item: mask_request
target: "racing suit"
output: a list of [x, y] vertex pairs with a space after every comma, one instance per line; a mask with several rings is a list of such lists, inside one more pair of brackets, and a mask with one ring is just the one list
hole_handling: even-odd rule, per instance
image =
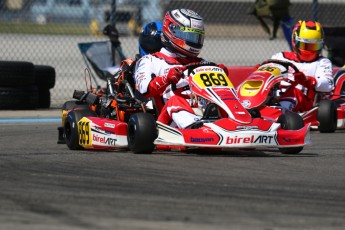
[[[305, 75], [307, 80], [302, 84], [296, 80], [296, 75], [294, 80], [299, 83], [296, 87], [292, 85], [287, 88], [285, 92], [281, 95], [280, 99], [280, 103], [283, 107], [296, 112], [301, 112], [310, 110], [313, 106], [314, 99], [315, 95], [315, 91], [320, 92], [330, 92], [334, 89], [333, 77], [333, 73], [332, 64], [330, 60], [324, 57], [320, 57], [316, 60], [312, 62], [301, 62], [296, 56], [294, 52], [281, 52], [272, 56], [271, 59], [276, 59], [291, 62]], [[290, 79], [294, 72], [293, 68], [289, 68], [289, 72], [288, 73]]]
[[[186, 128], [200, 119], [200, 117], [195, 114], [192, 108], [187, 100], [188, 96], [180, 91], [188, 91], [188, 83], [187, 79], [182, 78], [176, 83], [176, 87], [172, 87], [172, 85], [165, 80], [170, 69], [174, 67], [180, 67], [190, 63], [200, 62], [204, 61], [202, 59], [197, 57], [185, 58], [180, 58], [175, 54], [164, 48], [163, 48], [158, 52], [144, 56], [136, 63], [135, 80], [138, 91], [145, 97], [149, 98], [149, 97], [153, 98], [159, 113], [158, 121], [167, 124], [181, 128]], [[176, 94], [175, 88], [181, 93]]]

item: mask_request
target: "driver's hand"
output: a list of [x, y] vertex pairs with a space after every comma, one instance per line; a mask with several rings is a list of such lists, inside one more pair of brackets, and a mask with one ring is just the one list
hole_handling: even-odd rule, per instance
[[260, 65], [261, 67], [261, 64], [257, 64], [254, 66], [254, 70], [255, 68], [256, 70], [259, 69]]
[[172, 67], [169, 71], [166, 77], [167, 78], [166, 80], [171, 84], [177, 84], [180, 79], [184, 77], [184, 73], [183, 73], [186, 69], [186, 67], [184, 66], [180, 66], [178, 67]]
[[295, 83], [300, 84], [305, 87], [310, 88], [314, 88], [316, 84], [316, 80], [315, 78], [310, 76], [306, 76], [303, 72], [296, 72], [295, 74], [294, 72]]
[[294, 81], [299, 84], [304, 85], [302, 84], [306, 81], [306, 77], [304, 73], [302, 72], [296, 72], [292, 74], [294, 75]]

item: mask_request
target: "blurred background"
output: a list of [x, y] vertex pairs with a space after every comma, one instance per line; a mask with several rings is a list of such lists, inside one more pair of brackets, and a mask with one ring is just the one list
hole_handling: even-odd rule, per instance
[[[186, 8], [194, 10], [204, 17], [206, 34], [203, 51], [200, 56], [217, 63], [223, 63], [228, 66], [241, 66], [254, 65], [261, 62], [277, 52], [290, 49], [281, 27], [279, 28], [276, 39], [270, 40], [270, 35], [263, 30], [255, 16], [251, 13], [255, 0], [134, 0], [0, 0], [0, 61], [22, 61], [31, 62], [36, 65], [48, 65], [54, 67], [56, 74], [56, 84], [50, 91], [51, 102], [50, 107], [57, 108], [72, 97], [74, 89], [85, 89], [85, 63], [77, 43], [103, 41], [109, 40], [102, 33], [104, 27], [108, 24], [115, 25], [120, 35], [121, 49], [126, 57], [133, 58], [138, 51], [138, 34], [144, 24], [153, 21], [161, 21], [166, 11], [177, 8]], [[318, 20], [327, 29], [326, 34], [330, 40], [323, 54], [331, 58], [335, 66], [343, 65], [343, 59], [337, 60], [334, 54], [337, 48], [331, 44], [343, 44], [344, 38], [343, 33], [337, 34], [336, 31], [342, 31], [345, 24], [345, 0], [290, 0], [291, 4], [289, 10], [293, 23], [300, 19], [307, 20], [311, 19]], [[266, 17], [267, 24], [272, 28], [272, 21]]]

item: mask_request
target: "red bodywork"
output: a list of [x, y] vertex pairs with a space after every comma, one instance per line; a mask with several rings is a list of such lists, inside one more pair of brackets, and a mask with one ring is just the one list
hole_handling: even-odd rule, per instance
[[[334, 78], [335, 88], [331, 95], [330, 100], [336, 101], [337, 109], [337, 129], [345, 129], [345, 68], [335, 67], [333, 70], [334, 74]], [[244, 81], [250, 79], [250, 75], [257, 69], [251, 66], [238, 66], [236, 67], [228, 67], [229, 71], [229, 78], [233, 81], [236, 88]], [[317, 127], [319, 123], [318, 124], [317, 117], [317, 108], [313, 108], [312, 110], [304, 112], [302, 116], [306, 125], [307, 124], [310, 123], [312, 127]], [[260, 112], [262, 116], [266, 119], [277, 118], [283, 113], [278, 109], [265, 106], [260, 108]], [[253, 104], [255, 104], [255, 100], [259, 100], [259, 103], [266, 96], [268, 92], [266, 90], [266, 94], [262, 94], [260, 98], [257, 99], [253, 98], [251, 100]], [[263, 74], [263, 81], [268, 81], [267, 76], [265, 79]], [[282, 79], [276, 79], [277, 82]]]

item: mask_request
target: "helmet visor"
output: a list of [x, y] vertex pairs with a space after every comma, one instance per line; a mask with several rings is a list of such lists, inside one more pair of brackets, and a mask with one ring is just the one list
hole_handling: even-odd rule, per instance
[[187, 27], [170, 24], [169, 27], [174, 36], [187, 42], [188, 43], [193, 43], [193, 44], [201, 47], [203, 45], [204, 37], [205, 32], [204, 31], [191, 28]]
[[323, 41], [321, 40], [314, 40], [304, 39], [297, 37], [296, 40], [296, 47], [302, 50], [313, 51], [320, 51], [323, 47]]

